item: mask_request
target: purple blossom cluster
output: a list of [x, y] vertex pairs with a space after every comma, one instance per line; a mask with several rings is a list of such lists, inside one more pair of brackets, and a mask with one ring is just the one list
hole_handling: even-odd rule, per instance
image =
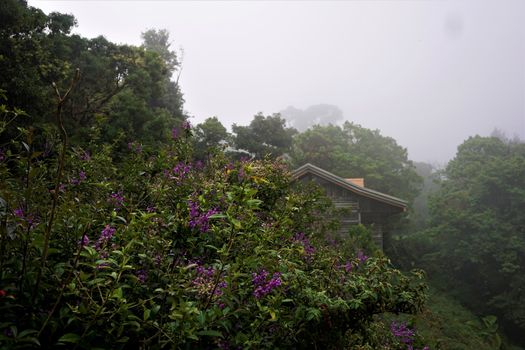
[[293, 241], [298, 243], [302, 245], [304, 250], [305, 255], [305, 259], [309, 262], [311, 262], [313, 258], [313, 254], [315, 253], [315, 248], [311, 243], [309, 239], [304, 233], [300, 232], [300, 233], [295, 234], [293, 238]]
[[85, 151], [78, 157], [83, 161], [87, 161], [91, 160], [91, 155], [89, 151]]
[[219, 297], [223, 295], [224, 289], [228, 286], [222, 275], [216, 287], [215, 286], [217, 275], [216, 269], [211, 266], [207, 267], [200, 265], [196, 268], [197, 275], [192, 283], [196, 288], [199, 295], [203, 297], [208, 297], [212, 292], [214, 297]]
[[[186, 121], [183, 121], [180, 127], [182, 129], [188, 131], [192, 128], [191, 124], [188, 120], [184, 120]], [[172, 130], [172, 137], [175, 141], [179, 136], [179, 128], [175, 127], [173, 127]]]
[[87, 176], [85, 172], [83, 171], [79, 171], [78, 177], [72, 178], [70, 181], [71, 184], [74, 185], [79, 185], [79, 184], [87, 179]]
[[145, 283], [148, 277], [148, 274], [146, 270], [142, 269], [135, 271], [135, 275], [137, 278], [141, 283]]
[[191, 127], [191, 123], [187, 120], [186, 120], [184, 121], [183, 121], [181, 126], [182, 128], [182, 129], [186, 130], [190, 130], [192, 126]]
[[101, 232], [101, 234], [95, 244], [95, 249], [100, 250], [113, 236], [116, 231], [116, 229], [107, 224]]
[[[397, 338], [399, 341], [407, 346], [407, 350], [418, 350], [413, 347], [414, 340], [415, 335], [415, 331], [407, 326], [406, 322], [399, 322], [393, 321], [390, 326], [390, 330], [393, 336]], [[422, 350], [429, 350], [429, 346], [425, 346]]]
[[353, 263], [350, 261], [346, 261], [346, 263], [344, 264], [339, 265], [340, 270], [341, 269], [344, 269], [346, 273], [350, 273], [352, 271], [353, 267]]
[[0, 148], [0, 162], [4, 161], [6, 158], [5, 152], [3, 148]]
[[142, 145], [138, 142], [128, 142], [128, 150], [129, 150], [138, 154], [140, 154], [142, 151]]
[[209, 220], [211, 216], [220, 212], [216, 209], [212, 209], [205, 212], [202, 212], [200, 208], [199, 203], [195, 201], [189, 200], [188, 203], [190, 217], [189, 220], [189, 226], [192, 228], [198, 228], [201, 233], [205, 233], [209, 231]]
[[269, 275], [267, 271], [263, 269], [258, 273], [252, 273], [252, 283], [254, 287], [253, 295], [256, 299], [260, 299], [267, 295], [274, 289], [282, 285], [281, 272], [275, 272], [270, 279], [268, 279]]
[[119, 192], [114, 192], [110, 195], [107, 202], [114, 206], [114, 208], [118, 210], [119, 209], [124, 205], [125, 199], [122, 191], [117, 191]]
[[344, 269], [346, 273], [349, 273], [355, 268], [353, 267], [357, 268], [368, 260], [370, 258], [361, 250], [360, 249], [357, 253], [357, 261], [347, 260], [344, 264], [340, 264], [336, 267], [343, 270]]
[[87, 235], [83, 235], [82, 238], [81, 238], [79, 243], [81, 247], [83, 247], [89, 245], [90, 241], [89, 237]]
[[192, 165], [181, 162], [179, 162], [173, 169], [169, 170], [164, 170], [164, 176], [167, 178], [171, 180], [176, 180], [179, 185], [185, 178], [186, 178], [188, 174], [192, 169]]
[[40, 220], [38, 216], [34, 214], [30, 213], [26, 213], [22, 207], [18, 207], [13, 211], [13, 215], [20, 220], [24, 222], [28, 225], [29, 230], [31, 230], [35, 228], [40, 222]]
[[178, 128], [174, 127], [172, 129], [172, 137], [175, 141], [178, 137], [178, 133], [179, 134]]
[[367, 261], [368, 260], [368, 256], [364, 254], [365, 253], [361, 250], [359, 250], [357, 254], [357, 257], [359, 261], [360, 264], [361, 262], [361, 264]]

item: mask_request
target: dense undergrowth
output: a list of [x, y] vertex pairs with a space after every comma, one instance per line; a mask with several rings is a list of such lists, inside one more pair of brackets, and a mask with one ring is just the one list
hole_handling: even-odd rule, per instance
[[[284, 164], [268, 161], [243, 161], [232, 163], [220, 155], [210, 158], [205, 164], [191, 161], [191, 126], [186, 122], [174, 131], [172, 143], [163, 148], [149, 148], [130, 140], [128, 152], [116, 154], [112, 145], [98, 141], [97, 128], [93, 128], [86, 148], [62, 147], [65, 140], [58, 132], [19, 128], [12, 122], [3, 124], [16, 136], [3, 146], [0, 164], [1, 200], [0, 225], [0, 344], [3, 349], [38, 347], [73, 348], [317, 348], [404, 349], [423, 346], [413, 332], [402, 323], [385, 324], [384, 313], [414, 313], [421, 309], [426, 295], [421, 273], [416, 272], [410, 277], [393, 268], [385, 257], [360, 250], [356, 240], [334, 237], [328, 240], [329, 226], [319, 219], [328, 205], [316, 191], [291, 189], [289, 172]], [[4, 121], [16, 116], [14, 112], [4, 109]]]

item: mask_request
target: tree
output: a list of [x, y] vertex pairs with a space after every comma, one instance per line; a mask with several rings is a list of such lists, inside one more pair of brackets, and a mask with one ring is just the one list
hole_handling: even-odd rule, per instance
[[[73, 144], [83, 144], [93, 138], [94, 130], [105, 141], [120, 142], [123, 147], [130, 139], [150, 143], [163, 142], [169, 138], [171, 127], [185, 119], [182, 95], [177, 85], [169, 79], [179, 65], [175, 53], [169, 50], [168, 32], [151, 30], [144, 33], [145, 45], [141, 47], [114, 44], [102, 37], [87, 39], [70, 33], [76, 22], [74, 16], [58, 13], [44, 14], [41, 10], [29, 7], [25, 1], [7, 0], [0, 3], [0, 61], [2, 68], [0, 79], [0, 89], [5, 90], [9, 103], [26, 111], [30, 117], [20, 121], [22, 126], [45, 130], [54, 119], [54, 91], [52, 83], [61, 88], [67, 85], [78, 67], [82, 73], [74, 93], [63, 108], [66, 129]], [[3, 134], [2, 144], [13, 135]]]
[[156, 30], [154, 29], [150, 29], [145, 32], [143, 32], [141, 36], [143, 40], [143, 46], [146, 50], [150, 51], [155, 52], [161, 57], [166, 64], [166, 66], [171, 73], [179, 66], [177, 55], [174, 51], [170, 50], [171, 42], [170, 44], [169, 32], [165, 29]]
[[287, 107], [286, 109], [280, 112], [281, 114], [293, 127], [302, 132], [315, 125], [321, 125], [325, 126], [330, 124], [334, 124], [343, 119], [343, 113], [340, 108], [334, 105], [324, 104], [320, 104], [311, 106], [304, 110], [298, 109], [292, 106]]
[[477, 313], [497, 315], [507, 332], [518, 340], [525, 330], [525, 307], [523, 291], [525, 287], [525, 218], [523, 210], [525, 206], [525, 142], [503, 141], [499, 137], [470, 137], [460, 146], [454, 159], [450, 161], [444, 173], [445, 177], [439, 190], [431, 200], [430, 212], [431, 228], [416, 235], [412, 240], [419, 249], [411, 252], [418, 264], [423, 267], [458, 299]]
[[279, 114], [275, 114], [265, 117], [262, 113], [258, 113], [248, 126], [239, 126], [233, 124], [232, 129], [235, 134], [234, 141], [237, 148], [246, 150], [253, 154], [257, 158], [262, 158], [266, 156], [275, 157], [282, 155], [290, 151], [292, 144], [292, 136], [297, 132], [295, 129], [286, 127], [286, 120], [282, 118]]
[[231, 136], [226, 129], [218, 119], [217, 117], [206, 118], [204, 122], [197, 125], [194, 130], [194, 147], [195, 157], [198, 159], [206, 159], [211, 153], [212, 155], [214, 149], [217, 149], [229, 142]]
[[399, 146], [393, 138], [382, 136], [378, 130], [370, 130], [353, 123], [345, 122], [342, 127], [333, 125], [323, 126], [317, 125], [298, 135], [294, 139], [293, 149], [291, 154], [294, 166], [299, 166], [308, 162], [334, 173], [342, 177], [364, 177], [367, 187], [409, 200], [413, 199], [417, 193], [421, 182], [421, 178], [417, 174], [412, 163], [408, 158], [406, 149]]

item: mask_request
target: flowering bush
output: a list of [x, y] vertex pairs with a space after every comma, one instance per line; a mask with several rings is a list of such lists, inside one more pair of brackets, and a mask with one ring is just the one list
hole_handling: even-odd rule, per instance
[[[318, 215], [325, 202], [317, 193], [291, 188], [288, 169], [283, 163], [266, 161], [243, 161], [232, 163], [220, 155], [211, 159], [205, 165], [191, 163], [191, 125], [186, 123], [174, 128], [172, 144], [162, 149], [148, 149], [147, 145], [131, 141], [126, 158], [113, 160], [112, 145], [98, 144], [95, 137], [86, 149], [71, 148], [62, 154], [58, 145], [46, 155], [37, 149], [45, 138], [57, 138], [52, 134], [35, 136], [31, 130], [23, 130], [19, 138], [2, 147], [0, 209], [0, 343], [5, 348], [53, 347], [74, 348], [339, 348], [344, 344], [354, 347], [386, 344], [380, 336], [369, 333], [376, 315], [387, 312], [402, 313], [416, 312], [423, 304], [424, 290], [420, 272], [409, 278], [393, 268], [382, 255], [368, 256], [354, 245], [339, 249], [326, 241], [324, 233], [328, 226], [320, 222]], [[64, 160], [63, 170], [58, 171], [62, 155]]]

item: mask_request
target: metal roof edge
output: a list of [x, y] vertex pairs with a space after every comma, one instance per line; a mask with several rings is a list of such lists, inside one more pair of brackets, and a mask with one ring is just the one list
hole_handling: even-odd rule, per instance
[[399, 198], [392, 196], [364, 187], [358, 186], [336, 175], [314, 165], [310, 163], [307, 163], [292, 171], [292, 178], [297, 179], [309, 172], [310, 172], [340, 186], [358, 194], [383, 202], [388, 204], [406, 209], [408, 205], [408, 202]]

